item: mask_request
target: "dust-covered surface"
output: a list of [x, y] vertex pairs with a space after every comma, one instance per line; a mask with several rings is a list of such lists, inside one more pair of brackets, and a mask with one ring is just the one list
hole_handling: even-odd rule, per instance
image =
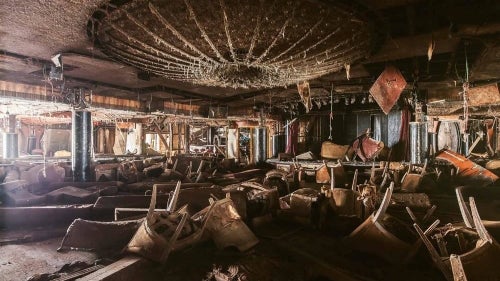
[[36, 274], [51, 273], [59, 270], [64, 265], [76, 261], [82, 261], [91, 264], [96, 260], [96, 255], [92, 253], [72, 251], [61, 253], [56, 251], [60, 244], [62, 237], [60, 237], [38, 242], [15, 245], [8, 245], [0, 246], [0, 281], [26, 280], [29, 277]]
[[[154, 265], [152, 269], [146, 266], [142, 272], [136, 272], [126, 280], [149, 280], [188, 281], [215, 280], [210, 278], [217, 271], [226, 272], [231, 268], [246, 280], [272, 281], [281, 280], [285, 281], [295, 280], [299, 281], [310, 280], [338, 280], [351, 281], [400, 280], [415, 281], [419, 280], [440, 281], [445, 279], [432, 265], [419, 258], [413, 264], [394, 266], [383, 261], [377, 257], [353, 251], [342, 242], [342, 236], [331, 233], [327, 234], [303, 227], [275, 222], [270, 224], [262, 225], [255, 231], [261, 242], [247, 252], [240, 253], [234, 249], [218, 250], [213, 242], [208, 241], [171, 254], [164, 266]], [[57, 238], [35, 243], [0, 246], [0, 281], [24, 280], [33, 275], [59, 271], [63, 265], [77, 261], [91, 264], [97, 259], [97, 255], [87, 252], [70, 251], [63, 253], [56, 252], [62, 238]]]
[[429, 264], [422, 262], [396, 266], [387, 263], [376, 257], [352, 251], [342, 242], [342, 238], [334, 235], [321, 233], [310, 229], [300, 229], [293, 231], [286, 230], [275, 238], [265, 238], [257, 234], [260, 240], [259, 244], [249, 251], [242, 253], [232, 250], [219, 250], [210, 242], [206, 243], [172, 254], [169, 258], [165, 266], [156, 268], [146, 280], [190, 281], [207, 280], [216, 280], [208, 278], [216, 270], [227, 271], [229, 267], [238, 268], [238, 273], [245, 276], [245, 280], [273, 281], [280, 280], [287, 281], [294, 280], [298, 281], [313, 280], [364, 280], [368, 281], [383, 280], [410, 280], [414, 281], [421, 280], [438, 281], [445, 280], [443, 276]]
[[97, 8], [103, 4], [107, 0], [36, 0], [30, 1], [8, 0], [2, 0], [0, 3], [0, 49], [9, 52], [21, 54], [34, 57], [48, 59], [53, 55], [59, 52], [70, 50], [76, 50], [90, 54], [94, 52], [93, 45], [88, 38], [86, 32], [86, 28], [87, 22], [90, 16]]

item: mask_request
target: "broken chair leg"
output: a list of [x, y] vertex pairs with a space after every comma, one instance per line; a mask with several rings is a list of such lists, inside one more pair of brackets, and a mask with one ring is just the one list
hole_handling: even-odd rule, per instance
[[418, 219], [417, 218], [411, 209], [407, 206], [405, 207], [407, 208], [405, 208], [408, 214], [414, 223], [419, 223]]
[[441, 257], [430, 241], [427, 237], [427, 236], [422, 230], [415, 222], [413, 225], [417, 233], [422, 241], [426, 247], [430, 255], [432, 260], [436, 266], [443, 274], [448, 281], [453, 281], [453, 277], [452, 274], [449, 269], [443, 261]]
[[[413, 245], [411, 250], [409, 251], [405, 262], [403, 263], [408, 263], [417, 253], [420, 248], [422, 241], [421, 239], [418, 239]], [[438, 220], [434, 221], [424, 232], [425, 235], [429, 235], [440, 223], [440, 222], [439, 218]]]
[[450, 257], [450, 262], [453, 275], [454, 279], [454, 281], [467, 281], [467, 279], [463, 266], [461, 259], [459, 255], [452, 254]]
[[439, 251], [441, 256], [449, 256], [449, 255], [448, 251], [446, 247], [446, 242], [444, 241], [444, 237], [441, 233], [437, 233], [432, 237], [434, 237], [438, 246]]
[[425, 223], [429, 220], [434, 213], [437, 208], [437, 207], [438, 206], [434, 205], [429, 209], [428, 209], [426, 213], [422, 219], [422, 222]]
[[[171, 195], [170, 196], [167, 205], [166, 211], [168, 212], [172, 212], [174, 211], [176, 207], [179, 194], [180, 193], [181, 181], [178, 181], [175, 189]], [[154, 187], [154, 191], [152, 192], [156, 193], [156, 187]]]
[[392, 181], [389, 187], [386, 191], [384, 197], [380, 206], [373, 218], [373, 219], [375, 222], [380, 220], [381, 219], [382, 219], [385, 214], [390, 203], [394, 187], [394, 183]]
[[463, 198], [462, 191], [464, 187], [460, 186], [455, 189], [455, 191], [458, 203], [463, 220], [466, 226], [472, 229], [474, 225], [473, 221], [472, 216]]
[[357, 191], [357, 183], [358, 173], [358, 169], [356, 169], [354, 173], [351, 189], [353, 190], [351, 191]]
[[486, 229], [479, 215], [475, 201], [473, 197], [469, 197], [469, 199], [472, 215], [475, 228], [479, 236], [483, 241], [488, 241], [486, 242], [492, 243], [493, 241], [492, 237]]

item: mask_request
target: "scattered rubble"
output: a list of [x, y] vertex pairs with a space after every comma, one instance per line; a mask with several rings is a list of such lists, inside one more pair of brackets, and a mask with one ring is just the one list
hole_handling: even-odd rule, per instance
[[[95, 165], [95, 182], [67, 182], [63, 166], [49, 165], [44, 176], [44, 165], [26, 165], [19, 163], [9, 168], [1, 169], [5, 179], [0, 185], [3, 205], [0, 209], [0, 226], [11, 229], [53, 226], [60, 231], [49, 232], [38, 230], [37, 235], [27, 236], [13, 234], [2, 239], [1, 244], [23, 243], [57, 235], [67, 226], [67, 232], [61, 242], [59, 251], [93, 251], [112, 258], [116, 262], [105, 265], [90, 265], [67, 274], [51, 273], [33, 276], [31, 280], [48, 280], [56, 276], [85, 276], [89, 278], [135, 274], [142, 265], [169, 264], [169, 255], [198, 247], [211, 240], [220, 252], [231, 247], [243, 253], [252, 253], [261, 239], [254, 234], [255, 227], [262, 233], [267, 224], [277, 221], [301, 225], [306, 228], [326, 232], [350, 233], [342, 240], [343, 244], [358, 253], [365, 253], [379, 257], [391, 264], [408, 264], [419, 258], [417, 254], [424, 244], [438, 269], [450, 280], [455, 276], [465, 276], [470, 280], [482, 280], [491, 276], [498, 266], [489, 260], [495, 259], [500, 252], [494, 236], [500, 232], [500, 221], [480, 221], [474, 201], [470, 199], [470, 207], [464, 202], [462, 186], [455, 190], [458, 214], [463, 223], [437, 219], [443, 211], [433, 201], [450, 195], [454, 191], [437, 185], [445, 173], [456, 183], [475, 182], [486, 188], [495, 188], [496, 176], [469, 160], [446, 150], [436, 154], [436, 162], [426, 162], [420, 165], [401, 162], [385, 162], [355, 165], [350, 162], [321, 160], [312, 168], [295, 159], [290, 162], [290, 169], [251, 169], [227, 171], [223, 173], [210, 162], [160, 158]], [[205, 280], [247, 280], [246, 270], [234, 265], [225, 270], [216, 266], [206, 275]], [[268, 239], [274, 235], [262, 234]], [[51, 182], [47, 177], [57, 177]], [[314, 177], [307, 176], [313, 171]]]

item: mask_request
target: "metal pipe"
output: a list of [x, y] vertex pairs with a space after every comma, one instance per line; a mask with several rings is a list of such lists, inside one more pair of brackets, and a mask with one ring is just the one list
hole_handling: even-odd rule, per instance
[[254, 159], [255, 163], [262, 163], [266, 161], [267, 157], [267, 128], [265, 127], [257, 127], [256, 129], [255, 127], [254, 142]]
[[4, 133], [3, 136], [3, 158], [16, 158], [19, 156], [18, 153], [18, 134], [16, 133]]
[[72, 152], [71, 156], [72, 160], [72, 169], [73, 181], [79, 182], [89, 181], [91, 177], [92, 130], [91, 112], [87, 111], [78, 111], [74, 110], [72, 113]]
[[431, 133], [429, 133], [430, 143], [431, 152], [430, 150], [429, 152], [429, 156], [433, 157], [435, 153], [436, 154], [438, 150], [437, 137], [437, 133], [435, 132]]
[[466, 156], [470, 155], [469, 154], [469, 134], [467, 133], [463, 133], [462, 136], [462, 154]]
[[8, 116], [9, 120], [9, 133], [16, 133], [16, 123], [17, 125], [16, 115], [11, 114]]
[[426, 122], [410, 122], [410, 157], [411, 163], [416, 164], [422, 164], [427, 156], [428, 143], [427, 124]]

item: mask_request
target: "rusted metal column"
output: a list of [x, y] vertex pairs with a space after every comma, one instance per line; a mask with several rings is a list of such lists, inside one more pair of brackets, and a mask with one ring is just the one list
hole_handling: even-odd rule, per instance
[[3, 146], [3, 157], [6, 158], [17, 158], [18, 156], [18, 135], [16, 132], [16, 115], [9, 115], [9, 128], [8, 132], [4, 133], [3, 140], [4, 145]]
[[89, 181], [91, 177], [91, 164], [92, 142], [92, 127], [91, 112], [87, 111], [80, 111], [74, 110], [72, 113], [72, 168], [73, 181], [78, 182], [85, 181]]

